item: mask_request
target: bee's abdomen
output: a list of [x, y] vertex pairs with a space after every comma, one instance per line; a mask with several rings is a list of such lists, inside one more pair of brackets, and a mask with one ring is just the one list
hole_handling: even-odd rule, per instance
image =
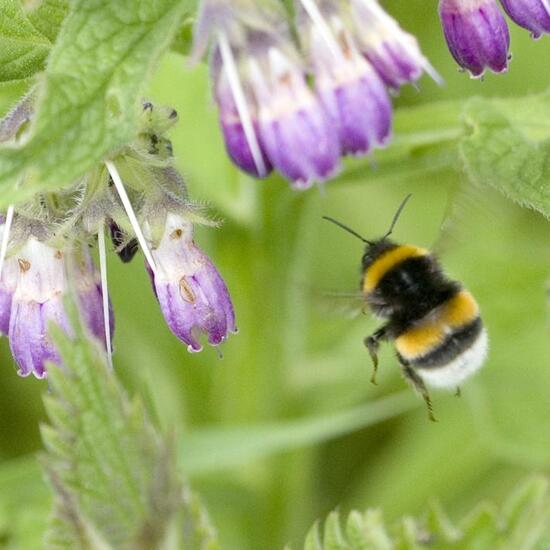
[[402, 362], [413, 367], [428, 385], [439, 387], [451, 387], [456, 386], [478, 369], [484, 361], [488, 347], [486, 331], [479, 315], [479, 308], [471, 294], [465, 290], [461, 290], [421, 321], [411, 326], [398, 336], [395, 341], [396, 349]]

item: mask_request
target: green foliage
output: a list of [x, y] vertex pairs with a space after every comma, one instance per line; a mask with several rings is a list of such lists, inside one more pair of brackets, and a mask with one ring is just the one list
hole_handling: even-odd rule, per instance
[[46, 451], [42, 461], [54, 493], [54, 513], [46, 539], [47, 548], [173, 548], [177, 547], [200, 548], [215, 548], [216, 544], [203, 511], [195, 497], [184, 492], [176, 471], [173, 442], [160, 437], [148, 418], [140, 400], [130, 402], [107, 367], [104, 354], [81, 328], [76, 339], [70, 339], [58, 329], [54, 333], [65, 367], [49, 369], [51, 393], [44, 398], [50, 423], [41, 427]]
[[478, 98], [467, 103], [463, 115], [470, 135], [462, 139], [461, 150], [467, 174], [474, 183], [480, 186], [491, 185], [519, 204], [530, 207], [550, 218], [550, 187], [547, 183], [550, 179], [550, 127], [544, 121], [550, 114], [550, 91], [537, 96], [525, 97], [520, 100], [494, 101]]
[[217, 471], [249, 463], [264, 457], [301, 448], [310, 445], [314, 445], [378, 423], [398, 415], [421, 404], [414, 394], [408, 391], [376, 400], [339, 413], [315, 418], [306, 418], [290, 421], [253, 426], [198, 430], [189, 434], [182, 443], [181, 461], [184, 470], [190, 474], [195, 475], [211, 471]]
[[[542, 217], [515, 206], [519, 203], [548, 214], [547, 182], [548, 94], [524, 95], [549, 86], [541, 63], [514, 63], [509, 75], [474, 82], [457, 73], [443, 46], [435, 10], [425, 9], [425, 0], [386, 3], [417, 36], [431, 61], [443, 72], [448, 85], [439, 89], [422, 79], [422, 94], [406, 88], [396, 100], [395, 135], [391, 147], [376, 153], [374, 170], [369, 160], [349, 159], [341, 176], [326, 186], [325, 194], [292, 195], [279, 177], [259, 183], [237, 172], [224, 153], [215, 112], [209, 101], [205, 66], [189, 71], [180, 56], [167, 55], [149, 90], [146, 82], [166, 45], [180, 53], [188, 51], [190, 26], [180, 2], [73, 2], [65, 26], [66, 3], [46, 0], [27, 13], [16, 2], [0, 1], [18, 16], [40, 55], [24, 65], [9, 57], [2, 66], [19, 68], [21, 79], [0, 83], [0, 108], [3, 112], [35, 82], [40, 90], [37, 120], [29, 141], [21, 148], [5, 147], [0, 154], [1, 198], [5, 203], [45, 186], [52, 189], [69, 183], [134, 138], [141, 94], [178, 109], [182, 122], [172, 134], [177, 162], [186, 175], [193, 196], [208, 201], [227, 223], [217, 232], [197, 232], [199, 240], [224, 275], [236, 304], [240, 333], [224, 345], [224, 362], [217, 362], [210, 350], [190, 357], [164, 325], [140, 261], [126, 267], [110, 260], [110, 287], [117, 314], [116, 373], [133, 389], [151, 398], [165, 426], [186, 426], [175, 446], [181, 452], [178, 463], [199, 490], [214, 519], [224, 548], [242, 550], [281, 546], [335, 506], [363, 509], [367, 502], [384, 510], [390, 529], [376, 512], [352, 514], [345, 526], [328, 534], [339, 544], [364, 544], [363, 524], [371, 525], [367, 548], [396, 539], [409, 549], [427, 529], [450, 541], [462, 534], [462, 548], [494, 548], [503, 522], [511, 526], [509, 548], [521, 548], [526, 539], [538, 537], [548, 510], [529, 496], [507, 518], [485, 505], [456, 528], [437, 510], [420, 522], [408, 516], [394, 526], [394, 519], [405, 513], [420, 515], [430, 495], [439, 495], [453, 515], [488, 495], [495, 500], [527, 470], [549, 467], [548, 316], [544, 290], [550, 261], [546, 226]], [[431, 425], [414, 393], [400, 394], [405, 387], [389, 348], [382, 351], [380, 387], [368, 385], [368, 359], [360, 341], [375, 325], [365, 317], [357, 321], [319, 313], [303, 288], [354, 290], [357, 284], [358, 244], [323, 226], [320, 215], [332, 214], [371, 236], [384, 228], [404, 194], [414, 192], [414, 200], [401, 219], [396, 237], [429, 246], [437, 237], [450, 188], [465, 187], [470, 178], [485, 199], [464, 205], [459, 232], [461, 246], [452, 246], [444, 258], [445, 267], [471, 289], [479, 301], [491, 336], [491, 355], [479, 378], [464, 388], [462, 400], [434, 395], [439, 424]], [[34, 460], [20, 457], [40, 447], [34, 427], [43, 414], [37, 405], [41, 382], [14, 377], [5, 339], [1, 345], [3, 398], [0, 403], [0, 547], [38, 548], [51, 502]], [[66, 537], [69, 526], [83, 528], [78, 534], [106, 542], [89, 493], [83, 492], [85, 509], [70, 486], [57, 484], [57, 526], [49, 534]], [[184, 490], [181, 524], [191, 539], [188, 548], [210, 540], [208, 521], [195, 497]], [[515, 59], [548, 58], [548, 41], [532, 42], [517, 32], [513, 37]], [[126, 401], [127, 419], [115, 405], [116, 419], [130, 424], [144, 414]], [[55, 454], [46, 460], [54, 470], [71, 476], [82, 472], [55, 461]], [[130, 508], [144, 514], [157, 512], [141, 497]], [[101, 474], [88, 465], [90, 454], [83, 443], [75, 450], [86, 455], [81, 465], [94, 476]], [[37, 77], [62, 26], [47, 73]], [[14, 26], [8, 21], [0, 30], [1, 40], [9, 41]], [[156, 20], [142, 20], [142, 13], [164, 6]], [[116, 8], [124, 11], [128, 24], [108, 17]], [[26, 179], [18, 194], [8, 192], [24, 172]], [[319, 548], [320, 533], [308, 537], [310, 548]], [[56, 431], [50, 443], [68, 452]], [[101, 364], [98, 376], [114, 381]], [[104, 418], [82, 415], [90, 425]], [[175, 472], [164, 454], [157, 460]], [[114, 443], [106, 435], [96, 447]], [[1, 56], [16, 51], [0, 47]], [[168, 452], [167, 444], [152, 436]], [[79, 421], [70, 415], [65, 424]]]
[[[133, 139], [137, 131], [141, 95], [159, 55], [168, 47], [188, 7], [187, 0], [162, 0], [158, 2], [127, 0], [114, 3], [106, 0], [83, 0], [73, 2], [51, 53], [38, 96], [37, 114], [28, 140], [21, 147], [0, 150], [0, 185], [3, 204], [29, 196], [39, 189], [58, 188], [73, 181], [106, 157]], [[24, 185], [18, 186], [24, 173], [26, 177]]]
[[62, 24], [69, 10], [69, 0], [41, 0], [28, 14], [29, 19], [32, 23], [34, 27], [50, 40], [53, 45], [56, 39]]
[[432, 502], [425, 517], [417, 521], [407, 515], [390, 527], [385, 524], [381, 510], [371, 509], [363, 513], [352, 511], [342, 526], [339, 512], [333, 512], [328, 516], [321, 534], [319, 524], [315, 524], [307, 535], [303, 548], [309, 550], [419, 550], [424, 547], [440, 550], [454, 549], [469, 550], [484, 549], [518, 550], [543, 549], [550, 540], [550, 493], [547, 478], [538, 477], [526, 481], [512, 493], [500, 509], [488, 504], [480, 504], [455, 527], [437, 503]]
[[[51, 47], [50, 38], [41, 32], [40, 28], [42, 25], [34, 24], [25, 12], [19, 0], [2, 0], [0, 7], [1, 16], [0, 21], [0, 83], [28, 79], [43, 68], [46, 59]], [[37, 16], [37, 21], [41, 22], [41, 18]]]

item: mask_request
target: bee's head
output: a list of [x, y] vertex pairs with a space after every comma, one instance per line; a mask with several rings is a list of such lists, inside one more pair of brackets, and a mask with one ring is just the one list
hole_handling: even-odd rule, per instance
[[391, 235], [400, 215], [409, 199], [413, 195], [409, 194], [402, 202], [395, 214], [389, 228], [382, 238], [372, 241], [368, 240], [352, 229], [340, 222], [328, 216], [323, 216], [323, 218], [335, 224], [362, 241], [366, 244], [365, 251], [362, 258], [362, 266], [365, 271], [379, 256], [388, 250], [397, 246], [395, 243], [388, 238]]
[[365, 247], [364, 253], [362, 257], [362, 270], [364, 271], [368, 269], [374, 262], [378, 258], [387, 251], [397, 246], [397, 244], [391, 240], [386, 237], [372, 242], [367, 243]]

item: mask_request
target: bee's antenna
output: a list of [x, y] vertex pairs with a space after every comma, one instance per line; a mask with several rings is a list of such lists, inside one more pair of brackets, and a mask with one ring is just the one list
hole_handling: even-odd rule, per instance
[[370, 245], [374, 244], [370, 241], [366, 239], [356, 232], [347, 226], [340, 222], [328, 216], [323, 216], [323, 220], [324, 219], [333, 223], [344, 230], [353, 235], [362, 241]]
[[391, 235], [396, 224], [404, 208], [409, 200], [412, 196], [412, 192], [411, 194], [407, 195], [400, 205], [396, 213], [395, 214], [389, 229], [386, 234], [381, 238], [384, 239]]

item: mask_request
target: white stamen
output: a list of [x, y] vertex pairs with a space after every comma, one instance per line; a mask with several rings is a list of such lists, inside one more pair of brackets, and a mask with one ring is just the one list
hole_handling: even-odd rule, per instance
[[110, 161], [105, 161], [105, 164], [112, 178], [127, 215], [146, 259], [150, 267], [154, 274], [156, 273], [156, 265], [153, 258], [146, 240], [138, 221], [116, 166]]
[[7, 210], [5, 223], [4, 225], [2, 239], [0, 247], [0, 277], [1, 277], [5, 259], [7, 252], [11, 227], [13, 221], [14, 211], [14, 205], [9, 205]]
[[107, 273], [107, 268], [106, 249], [104, 227], [102, 225], [98, 233], [98, 240], [99, 256], [102, 298], [103, 316], [106, 348], [109, 368], [113, 370], [112, 348], [111, 339], [110, 316], [109, 299]]
[[438, 72], [428, 60], [428, 59], [422, 56], [421, 65], [424, 71], [431, 77], [434, 82], [440, 86], [445, 85], [445, 80]]
[[302, 5], [314, 23], [317, 27], [319, 32], [336, 59], [340, 59], [342, 55], [342, 52], [328, 24], [323, 16], [314, 0], [301, 0]]
[[218, 41], [223, 64], [223, 69], [226, 71], [230, 88], [245, 135], [248, 144], [258, 173], [262, 177], [266, 175], [267, 171], [255, 131], [253, 126], [252, 119], [247, 103], [231, 48], [225, 33], [220, 32], [218, 36]]

